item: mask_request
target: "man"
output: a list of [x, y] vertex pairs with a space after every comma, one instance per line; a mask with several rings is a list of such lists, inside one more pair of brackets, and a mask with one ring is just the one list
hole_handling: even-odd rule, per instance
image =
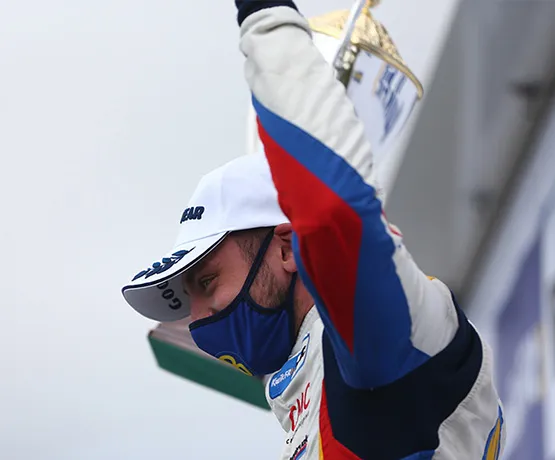
[[244, 156], [204, 176], [181, 218], [180, 234], [172, 252], [150, 268], [142, 271], [122, 290], [127, 301], [139, 312], [158, 321], [171, 321], [191, 316], [190, 330], [197, 345], [211, 355], [230, 362], [247, 374], [266, 376], [268, 401], [286, 433], [283, 459], [496, 459], [500, 456], [504, 437], [503, 414], [492, 379], [492, 354], [456, 304], [447, 286], [424, 275], [410, 257], [397, 230], [388, 224], [375, 191], [371, 149], [345, 91], [312, 42], [308, 25], [291, 1], [236, 0], [247, 79], [252, 92], [265, 154]]

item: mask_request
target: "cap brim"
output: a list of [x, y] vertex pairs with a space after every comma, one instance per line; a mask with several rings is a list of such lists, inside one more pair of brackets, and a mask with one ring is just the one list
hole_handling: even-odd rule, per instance
[[137, 312], [151, 319], [162, 322], [169, 322], [183, 319], [190, 315], [189, 297], [184, 293], [180, 275], [192, 267], [219, 245], [230, 232], [224, 232], [197, 240], [188, 242], [176, 247], [159, 262], [154, 263], [151, 268], [139, 272], [127, 286], [123, 287], [122, 292], [125, 299]]

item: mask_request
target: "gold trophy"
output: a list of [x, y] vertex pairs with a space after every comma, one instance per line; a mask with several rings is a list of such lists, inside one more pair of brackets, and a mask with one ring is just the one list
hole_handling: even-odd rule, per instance
[[[396, 139], [416, 103], [423, 95], [422, 85], [404, 62], [385, 28], [372, 15], [370, 8], [378, 4], [379, 0], [358, 0], [351, 11], [335, 11], [309, 20], [315, 44], [329, 63], [336, 68], [338, 78], [345, 86], [359, 117], [363, 121], [367, 135], [373, 147], [374, 160], [381, 183], [393, 184], [396, 169], [402, 160], [402, 152], [391, 148], [391, 142]], [[237, 363], [219, 361], [197, 348], [191, 337], [188, 329], [189, 319], [175, 322], [161, 324], [149, 333], [149, 341], [160, 367], [170, 372], [244, 401], [260, 408], [269, 409], [264, 396], [263, 379], [250, 377]], [[247, 128], [247, 153], [253, 153], [263, 148], [258, 136], [254, 111], [251, 105]]]
[[[380, 4], [382, 0], [365, 0], [362, 4], [360, 13], [355, 13], [355, 18], [351, 19], [352, 12], [346, 10], [336, 11], [309, 19], [309, 23], [319, 48], [326, 55], [329, 49], [319, 37], [320, 34], [342, 42], [339, 46], [333, 64], [340, 73], [338, 77], [344, 84], [348, 86], [355, 62], [361, 51], [372, 54], [386, 63], [394, 67], [411, 80], [415, 87], [419, 98], [423, 97], [423, 87], [417, 78], [402, 59], [396, 46], [384, 26], [372, 16], [371, 9]], [[359, 7], [355, 5], [355, 9]]]

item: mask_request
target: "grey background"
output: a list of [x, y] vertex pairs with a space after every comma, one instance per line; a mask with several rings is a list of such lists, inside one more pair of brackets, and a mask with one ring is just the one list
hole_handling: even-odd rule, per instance
[[[249, 95], [243, 80], [233, 2], [212, 2], [101, 0], [87, 2], [22, 0], [17, 2], [0, 1], [0, 199], [2, 210], [0, 236], [3, 327], [0, 336], [0, 457], [11, 460], [166, 459], [242, 459], [277, 458], [281, 450], [283, 433], [271, 414], [264, 413], [158, 370], [145, 336], [154, 323], [140, 317], [123, 301], [119, 289], [138, 269], [160, 257], [173, 243], [180, 215], [200, 175], [243, 152], [245, 118]], [[388, 1], [376, 11], [395, 39], [406, 60], [426, 84], [430, 82], [456, 3], [452, 0]], [[299, 6], [308, 15], [351, 6], [348, 0], [299, 0]]]

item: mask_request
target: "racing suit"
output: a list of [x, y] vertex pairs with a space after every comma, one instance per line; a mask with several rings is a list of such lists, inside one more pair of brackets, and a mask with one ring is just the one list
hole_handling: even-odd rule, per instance
[[498, 458], [505, 438], [502, 407], [492, 380], [493, 363], [490, 350], [456, 304], [450, 290], [439, 280], [427, 277], [414, 262], [403, 244], [401, 234], [387, 222], [376, 189], [371, 148], [344, 88], [312, 42], [309, 26], [291, 1], [237, 0], [242, 52], [246, 57], [245, 71], [258, 119], [259, 132], [278, 193], [280, 205], [293, 226], [293, 249], [301, 278], [316, 303], [305, 318], [289, 360], [282, 369], [267, 378], [266, 397], [287, 435], [282, 459], [382, 459], [488, 460]]

